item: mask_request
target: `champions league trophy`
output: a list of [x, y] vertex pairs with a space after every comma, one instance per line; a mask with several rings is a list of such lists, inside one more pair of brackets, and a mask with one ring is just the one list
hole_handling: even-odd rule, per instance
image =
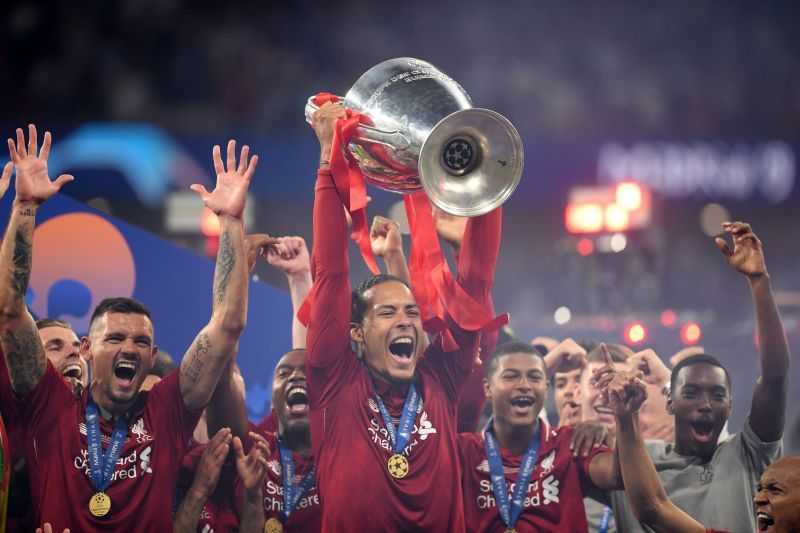
[[[519, 183], [523, 166], [523, 147], [518, 132], [506, 118], [492, 110], [473, 108], [471, 98], [458, 83], [429, 63], [411, 58], [397, 58], [380, 63], [361, 76], [341, 101], [346, 108], [367, 116], [372, 125], [360, 124], [348, 147], [349, 156], [355, 158], [367, 182], [389, 191], [399, 193], [413, 193], [423, 189], [432, 203], [448, 213], [459, 216], [478, 216], [499, 207], [511, 194]], [[311, 97], [305, 108], [306, 120], [311, 124], [311, 117], [318, 108]]]

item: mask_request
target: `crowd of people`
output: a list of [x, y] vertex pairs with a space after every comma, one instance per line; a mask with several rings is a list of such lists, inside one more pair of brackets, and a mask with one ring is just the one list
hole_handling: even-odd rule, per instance
[[[500, 248], [502, 208], [465, 220], [434, 209], [432, 217], [437, 236], [454, 249], [459, 297], [432, 318], [418, 299], [397, 222], [376, 216], [368, 234], [372, 253], [383, 260], [387, 271], [350, 286], [347, 204], [330, 168], [336, 124], [345, 114], [343, 107], [328, 102], [312, 118], [321, 149], [313, 212], [313, 251], [298, 236], [245, 235], [242, 215], [259, 158], [231, 139], [225, 151], [213, 147], [216, 188], [191, 187], [220, 219], [220, 242], [212, 287], [213, 313], [174, 369], [157, 349], [152, 318], [146, 304], [129, 298], [107, 298], [94, 310], [88, 332], [81, 338], [62, 320], [32, 316], [26, 305], [37, 209], [74, 178], [66, 174], [51, 180], [46, 165], [52, 137], [46, 132], [40, 150], [34, 125], [8, 140], [11, 161], [3, 168], [0, 193], [8, 191], [14, 173], [14, 200], [0, 252], [0, 342], [5, 364], [0, 366], [0, 412], [10, 448], [11, 483], [3, 519], [8, 531], [402, 531], [731, 531], [800, 531], [800, 457], [781, 458], [790, 355], [759, 238], [746, 222], [725, 222], [716, 241], [722, 259], [749, 282], [756, 321], [760, 370], [748, 412], [740, 432], [727, 431], [733, 396], [724, 354], [681, 352], [667, 362], [651, 348], [640, 351], [598, 340], [516, 339], [498, 318], [479, 328], [453, 309], [468, 300], [492, 317], [491, 289]], [[238, 340], [247, 323], [247, 273], [260, 257], [287, 275], [293, 305], [292, 350], [281, 357], [272, 373], [272, 412], [256, 425], [247, 419], [244, 380], [236, 363]], [[557, 412], [547, 413], [543, 405], [552, 388]]]

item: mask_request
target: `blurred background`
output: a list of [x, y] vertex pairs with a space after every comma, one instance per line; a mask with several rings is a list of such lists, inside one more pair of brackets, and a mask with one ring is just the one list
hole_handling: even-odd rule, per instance
[[[318, 146], [302, 115], [306, 98], [320, 91], [344, 94], [360, 75], [381, 61], [403, 55], [428, 60], [458, 81], [478, 105], [508, 116], [523, 136], [526, 159], [522, 183], [506, 205], [503, 241], [494, 292], [496, 309], [511, 312], [511, 328], [524, 340], [538, 335], [624, 342], [635, 348], [651, 346], [665, 359], [686, 345], [700, 345], [727, 364], [733, 375], [735, 431], [749, 408], [749, 397], [759, 370], [751, 300], [746, 279], [726, 266], [713, 241], [722, 220], [748, 220], [762, 240], [793, 353], [800, 351], [800, 208], [797, 161], [800, 145], [800, 35], [796, 30], [800, 7], [796, 2], [608, 2], [456, 1], [388, 3], [349, 0], [329, 4], [155, 0], [6, 2], [0, 26], [0, 125], [7, 136], [30, 121], [54, 133], [51, 170], [76, 174], [65, 194], [202, 255], [214, 252], [214, 237], [202, 233], [199, 212], [186, 207], [180, 194], [193, 182], [212, 184], [211, 146], [235, 138], [263, 157], [252, 188], [250, 230], [303, 236], [311, 243], [311, 211]], [[800, 364], [794, 361], [788, 412], [787, 444], [800, 453]], [[370, 215], [385, 214], [401, 198], [371, 188]], [[285, 289], [283, 276], [262, 263], [254, 273], [262, 282]], [[353, 279], [368, 274], [352, 247]], [[246, 379], [268, 383], [269, 377], [246, 375]], [[276, 357], [288, 342], [276, 339]]]

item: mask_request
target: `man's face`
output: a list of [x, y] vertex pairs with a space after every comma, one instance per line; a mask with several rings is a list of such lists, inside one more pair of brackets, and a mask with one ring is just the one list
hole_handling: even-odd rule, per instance
[[492, 405], [494, 419], [499, 423], [509, 426], [528, 426], [535, 424], [546, 399], [549, 385], [547, 379], [543, 361], [538, 355], [527, 353], [511, 353], [499, 357], [497, 361], [497, 367], [489, 378], [484, 381], [485, 392]]
[[362, 325], [351, 325], [351, 338], [360, 345], [364, 360], [372, 373], [391, 383], [408, 383], [412, 381], [422, 344], [420, 340], [424, 334], [419, 307], [416, 303], [410, 290], [402, 283], [395, 281], [387, 281], [374, 286], [364, 293], [368, 305]]
[[92, 326], [89, 337], [84, 337], [81, 348], [93, 365], [93, 382], [112, 402], [125, 404], [134, 400], [142, 384], [154, 363], [157, 349], [153, 343], [154, 336], [152, 322], [144, 315], [133, 313], [123, 313], [109, 312], [98, 318]]
[[85, 387], [88, 379], [87, 363], [80, 354], [80, 341], [75, 333], [70, 329], [60, 326], [54, 325], [39, 329], [40, 337], [43, 343], [47, 358], [62, 375], [69, 380], [80, 383]]
[[704, 457], [710, 456], [716, 448], [719, 436], [731, 412], [731, 398], [726, 374], [722, 368], [706, 363], [697, 363], [682, 368], [676, 377], [667, 405], [670, 412], [675, 418], [675, 428], [676, 444], [683, 454], [689, 454]]
[[576, 398], [576, 388], [580, 385], [581, 369], [577, 369], [572, 371], [563, 373], [556, 373], [554, 377], [554, 400], [557, 412], [562, 413], [565, 404], [569, 403], [573, 405], [577, 405]]
[[757, 489], [757, 494], [754, 500], [758, 521], [758, 530], [776, 533], [791, 533], [800, 531], [800, 456], [794, 456], [781, 459], [772, 465], [762, 474]]
[[[614, 417], [611, 410], [600, 391], [594, 386], [593, 375], [593, 370], [603, 367], [605, 363], [599, 362], [589, 362], [584, 368], [582, 373], [578, 390], [577, 400], [581, 407], [581, 417], [582, 421], [596, 420], [603, 424], [605, 427], [613, 432], [616, 427]], [[623, 370], [628, 370], [631, 368], [625, 362], [614, 362], [616, 369]]]
[[297, 350], [285, 354], [279, 361], [274, 372], [272, 391], [272, 405], [278, 419], [280, 432], [303, 430], [308, 431], [310, 422], [310, 416], [305, 367], [305, 350]]

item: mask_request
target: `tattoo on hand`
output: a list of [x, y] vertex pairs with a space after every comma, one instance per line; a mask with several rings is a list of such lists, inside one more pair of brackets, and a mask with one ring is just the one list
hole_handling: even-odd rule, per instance
[[7, 331], [3, 334], [2, 341], [14, 390], [18, 393], [24, 395], [33, 389], [45, 371], [46, 363], [43, 346], [36, 330], [29, 328], [19, 331], [16, 336], [12, 331]]
[[221, 303], [225, 298], [235, 262], [235, 257], [232, 240], [228, 231], [226, 230], [221, 235], [216, 267], [217, 271], [217, 285], [215, 289], [216, 300]]
[[25, 298], [30, 277], [31, 265], [31, 254], [32, 256], [31, 244], [27, 242], [22, 232], [18, 230], [15, 235], [14, 245], [13, 262], [12, 287], [17, 298]]
[[193, 383], [196, 383], [199, 377], [201, 371], [204, 365], [204, 356], [209, 351], [212, 346], [209, 335], [205, 333], [203, 333], [196, 338], [196, 344], [194, 353], [191, 354], [191, 358], [187, 367], [182, 370], [184, 375]]

